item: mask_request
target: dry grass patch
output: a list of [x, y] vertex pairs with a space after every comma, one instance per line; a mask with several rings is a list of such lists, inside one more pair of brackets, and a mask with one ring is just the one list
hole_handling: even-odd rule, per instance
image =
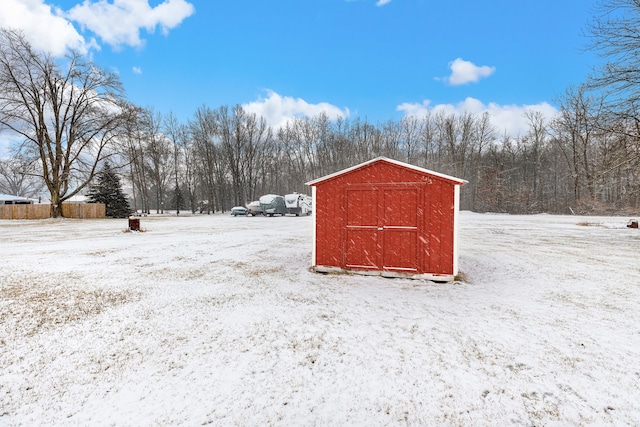
[[36, 278], [23, 280], [20, 284], [0, 284], [0, 332], [0, 336], [31, 336], [49, 328], [77, 321], [100, 314], [107, 308], [126, 303], [137, 298], [130, 292], [106, 290], [102, 289], [84, 289], [77, 286], [71, 286], [58, 283], [53, 284], [41, 279]]
[[590, 221], [583, 221], [576, 224], [579, 226], [602, 226], [602, 223], [598, 222]]
[[453, 284], [458, 284], [471, 283], [466, 273], [459, 271], [457, 275], [454, 278]]

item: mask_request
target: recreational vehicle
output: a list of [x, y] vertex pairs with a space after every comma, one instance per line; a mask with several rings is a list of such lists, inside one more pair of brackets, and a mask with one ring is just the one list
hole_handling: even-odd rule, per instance
[[277, 214], [284, 216], [287, 212], [284, 199], [283, 197], [278, 195], [269, 194], [263, 196], [259, 198], [261, 208], [264, 215], [273, 216]]
[[293, 193], [284, 196], [286, 208], [288, 214], [295, 214], [296, 216], [305, 215], [310, 215], [312, 211], [312, 198], [304, 194]]

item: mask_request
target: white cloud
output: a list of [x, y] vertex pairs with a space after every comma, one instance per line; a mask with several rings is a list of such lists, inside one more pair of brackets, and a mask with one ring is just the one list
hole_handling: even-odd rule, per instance
[[134, 66], [132, 69], [135, 74], [140, 75], [142, 74], [142, 69], [140, 67]]
[[312, 117], [316, 116], [322, 112], [326, 113], [330, 119], [344, 118], [348, 117], [350, 113], [348, 109], [343, 110], [331, 104], [322, 102], [317, 104], [311, 104], [300, 98], [284, 97], [268, 89], [266, 98], [259, 97], [258, 100], [242, 105], [245, 111], [264, 117], [268, 124], [273, 127], [281, 127], [290, 119], [304, 117]]
[[185, 0], [166, 0], [152, 8], [146, 0], [86, 0], [65, 12], [57, 7], [47, 4], [47, 0], [1, 0], [0, 27], [21, 30], [29, 42], [35, 49], [48, 52], [55, 56], [62, 56], [70, 47], [86, 54], [91, 48], [100, 49], [95, 38], [83, 36], [71, 22], [76, 21], [83, 29], [88, 29], [109, 45], [116, 47], [127, 45], [136, 47], [145, 44], [139, 35], [142, 28], [151, 34], [158, 26], [165, 35], [195, 12], [194, 6]]
[[52, 55], [59, 56], [63, 55], [68, 48], [74, 48], [85, 54], [89, 47], [94, 46], [92, 41], [87, 42], [76, 30], [72, 24], [62, 16], [60, 10], [44, 3], [44, 0], [2, 0], [2, 4], [0, 16], [0, 27], [21, 30], [29, 42], [35, 49], [51, 53]]
[[478, 66], [469, 61], [466, 61], [461, 58], [458, 58], [448, 64], [452, 72], [450, 76], [444, 78], [445, 81], [454, 86], [477, 82], [482, 78], [488, 77], [494, 73], [496, 69], [495, 67], [487, 66]]
[[403, 103], [397, 107], [397, 111], [402, 111], [408, 116], [422, 116], [429, 112], [434, 113], [443, 112], [446, 114], [461, 114], [465, 112], [480, 115], [485, 112], [490, 113], [491, 123], [495, 126], [498, 136], [502, 135], [505, 133], [513, 137], [523, 136], [530, 127], [524, 113], [537, 111], [543, 114], [548, 120], [554, 117], [559, 113], [557, 109], [551, 105], [545, 102], [532, 105], [501, 105], [494, 103], [485, 104], [474, 98], [468, 97], [463, 101], [456, 104], [438, 104], [432, 106], [430, 101], [426, 100], [421, 103]]
[[97, 35], [106, 43], [115, 47], [126, 45], [136, 47], [141, 46], [145, 43], [140, 36], [140, 30], [144, 27], [150, 34], [159, 26], [165, 36], [170, 29], [177, 27], [185, 19], [193, 14], [195, 9], [192, 4], [184, 0], [166, 0], [155, 7], [150, 6], [148, 0], [115, 0], [111, 3], [106, 0], [100, 0], [93, 2], [86, 0], [81, 4], [75, 6], [66, 13], [67, 18], [77, 22]]
[[390, 0], [379, 0], [376, 2], [376, 6], [380, 7], [390, 3], [392, 1]]

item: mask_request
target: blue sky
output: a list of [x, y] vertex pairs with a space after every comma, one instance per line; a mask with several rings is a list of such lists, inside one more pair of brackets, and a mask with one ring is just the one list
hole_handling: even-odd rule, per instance
[[457, 0], [231, 0], [157, 0], [2, 0], [1, 26], [20, 27], [35, 47], [60, 54], [69, 46], [86, 51], [98, 65], [118, 71], [130, 101], [163, 113], [172, 112], [186, 122], [199, 106], [243, 105], [249, 110], [265, 116], [274, 127], [293, 116], [314, 115], [323, 110], [333, 117], [364, 118], [375, 123], [432, 110], [491, 112], [498, 131], [519, 135], [524, 129], [523, 111], [534, 108], [551, 117], [555, 110], [555, 101], [569, 86], [582, 83], [599, 58], [592, 52], [582, 52], [588, 41], [582, 34], [593, 13], [597, 0]]

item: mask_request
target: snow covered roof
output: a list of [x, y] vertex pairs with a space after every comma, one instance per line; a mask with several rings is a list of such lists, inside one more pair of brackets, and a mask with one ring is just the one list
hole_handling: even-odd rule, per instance
[[319, 183], [333, 178], [343, 174], [351, 172], [374, 163], [381, 162], [389, 163], [416, 171], [422, 173], [427, 174], [451, 181], [457, 185], [463, 185], [469, 182], [468, 181], [444, 174], [399, 161], [382, 156], [370, 160], [359, 164], [336, 172], [314, 180], [305, 183], [305, 185], [313, 186]]
[[9, 195], [7, 194], [0, 194], [0, 201], [9, 201], [16, 202], [14, 201], [27, 202], [31, 203], [31, 200], [25, 197]]
[[71, 203], [83, 203], [88, 201], [88, 197], [83, 195], [75, 195], [66, 200], [66, 202]]

